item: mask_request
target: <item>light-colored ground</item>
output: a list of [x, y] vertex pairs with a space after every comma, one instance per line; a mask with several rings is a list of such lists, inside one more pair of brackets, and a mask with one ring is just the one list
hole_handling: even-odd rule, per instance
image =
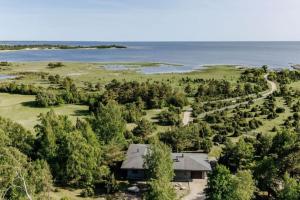
[[190, 190], [189, 194], [184, 197], [183, 200], [204, 200], [205, 198], [204, 189], [205, 189], [207, 184], [207, 180], [205, 179], [194, 179], [193, 181], [189, 183], [189, 186]]
[[187, 109], [185, 112], [184, 110], [183, 116], [183, 120], [182, 121], [184, 126], [188, 125], [192, 120], [191, 115], [192, 117], [192, 109], [191, 108]]

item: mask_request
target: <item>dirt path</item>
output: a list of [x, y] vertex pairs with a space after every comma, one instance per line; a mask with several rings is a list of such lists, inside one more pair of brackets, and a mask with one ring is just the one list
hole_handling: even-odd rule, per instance
[[[263, 99], [267, 97], [273, 93], [277, 90], [277, 86], [275, 82], [269, 80], [268, 78], [268, 74], [267, 73], [264, 77], [270, 87], [270, 89], [266, 92], [264, 94], [263, 92], [261, 97], [254, 99], [253, 100], [253, 101], [257, 101]], [[219, 111], [223, 111], [227, 109], [232, 109], [237, 107], [241, 105], [244, 105], [249, 103], [249, 101], [244, 101], [246, 102], [243, 102], [228, 106], [218, 109], [206, 112], [203, 113], [199, 115], [199, 118], [202, 118], [209, 114]], [[182, 121], [184, 126], [188, 125], [192, 120], [192, 116], [191, 118], [192, 112], [192, 108], [188, 108], [183, 114], [183, 119]], [[238, 98], [233, 98], [222, 100], [220, 101], [232, 100], [236, 100], [242, 97], [236, 97]]]
[[192, 120], [192, 116], [191, 118], [192, 114], [192, 108], [190, 108], [186, 110], [183, 114], [183, 120], [182, 121], [184, 126], [188, 125]]

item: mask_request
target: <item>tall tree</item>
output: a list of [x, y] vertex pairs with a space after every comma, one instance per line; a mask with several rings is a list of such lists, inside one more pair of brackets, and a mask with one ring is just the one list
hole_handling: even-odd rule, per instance
[[124, 143], [125, 141], [124, 134], [126, 130], [126, 123], [124, 119], [122, 118], [122, 114], [120, 106], [116, 103], [112, 101], [110, 101], [105, 105], [101, 104], [99, 108], [96, 112], [94, 116], [90, 120], [93, 129], [98, 137], [100, 141], [105, 142], [103, 143], [108, 144], [112, 142], [115, 143]]
[[16, 148], [12, 147], [1, 146], [0, 149], [0, 199], [10, 199], [14, 200], [21, 199], [26, 199], [30, 200], [35, 199], [44, 199], [50, 191], [52, 186], [52, 179], [47, 163], [43, 161], [36, 161], [32, 163], [27, 161], [28, 160], [27, 156], [22, 153]]
[[234, 199], [234, 186], [232, 176], [229, 171], [225, 166], [221, 165], [217, 165], [214, 171], [208, 175], [208, 182], [207, 187], [205, 191], [207, 199], [208, 200], [230, 200]]
[[172, 200], [176, 198], [176, 194], [172, 185], [171, 182], [174, 176], [173, 165], [173, 161], [171, 155], [171, 149], [167, 146], [160, 142], [156, 141], [152, 144], [151, 144], [147, 154], [144, 159], [145, 159], [145, 167], [147, 170], [147, 174], [150, 180], [149, 184], [150, 188], [146, 195], [146, 200]]
[[234, 171], [246, 169], [249, 169], [252, 164], [254, 156], [254, 148], [252, 144], [252, 143], [247, 142], [242, 138], [235, 144], [234, 145], [231, 141], [227, 142], [222, 155], [220, 159], [220, 163], [225, 165], [230, 168], [230, 170]]
[[279, 190], [278, 199], [279, 200], [299, 200], [300, 198], [300, 182], [295, 179], [288, 176], [290, 175], [286, 174], [285, 173], [284, 179], [283, 188], [280, 192]]
[[255, 185], [254, 181], [252, 177], [251, 171], [247, 170], [243, 171], [239, 171], [234, 177], [233, 175], [233, 182], [234, 192], [233, 192], [235, 200], [250, 200], [254, 197]]

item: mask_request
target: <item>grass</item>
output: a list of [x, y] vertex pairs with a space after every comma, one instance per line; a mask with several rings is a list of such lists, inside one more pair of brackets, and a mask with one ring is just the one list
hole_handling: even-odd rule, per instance
[[300, 81], [295, 81], [297, 82], [294, 82], [288, 85], [288, 86], [293, 88], [295, 90], [300, 90]]
[[158, 124], [157, 115], [158, 117], [158, 114], [164, 109], [153, 109], [149, 110], [146, 110], [146, 114], [143, 118], [156, 124], [156, 129], [153, 133], [153, 135], [158, 134], [156, 133], [164, 132], [170, 129], [172, 127], [170, 126], [162, 126]]
[[83, 117], [86, 112], [89, 108], [87, 106], [75, 105], [63, 105], [59, 107], [49, 108], [38, 108], [31, 106], [33, 101], [35, 100], [35, 96], [29, 95], [16, 95], [12, 94], [0, 93], [0, 116], [10, 119], [22, 125], [29, 130], [33, 130], [33, 128], [37, 123], [38, 115], [41, 113], [46, 113], [52, 109], [58, 114], [68, 115], [71, 120], [75, 122], [78, 117]]
[[[41, 77], [33, 74], [37, 72], [41, 72], [54, 75], [58, 74], [62, 77], [68, 76], [75, 80], [79, 86], [88, 81], [88, 82], [105, 84], [114, 79], [120, 80], [132, 80], [140, 82], [143, 81], [160, 81], [167, 82], [176, 87], [181, 87], [178, 83], [183, 77], [210, 79], [226, 79], [230, 81], [235, 82], [239, 77], [241, 70], [231, 66], [222, 65], [206, 67], [205, 69], [187, 73], [154, 74], [142, 74], [138, 72], [138, 68], [143, 67], [158, 66], [158, 63], [85, 63], [63, 62], [64, 66], [62, 67], [50, 69], [48, 66], [48, 62], [30, 62], [20, 63], [16, 62], [14, 63], [10, 63], [10, 66], [0, 71], [0, 74], [16, 74], [22, 72], [32, 73], [25, 75], [20, 79], [15, 81], [19, 83], [30, 84], [28, 83], [48, 86], [47, 81], [41, 79]], [[129, 70], [105, 70], [105, 65], [121, 65], [131, 66]], [[167, 63], [159, 63], [165, 65]], [[175, 66], [177, 64], [170, 64]]]
[[291, 111], [290, 110], [284, 103], [284, 102], [283, 98], [276, 98], [276, 104], [278, 107], [282, 107], [285, 108], [285, 112], [283, 113], [278, 113], [279, 117], [276, 118], [272, 120], [265, 119], [265, 116], [263, 117], [258, 118], [263, 122], [263, 126], [262, 126], [255, 130], [258, 132], [267, 133], [272, 133], [271, 131], [274, 126], [279, 127], [277, 128], [281, 127], [285, 119], [286, 119], [291, 115]]

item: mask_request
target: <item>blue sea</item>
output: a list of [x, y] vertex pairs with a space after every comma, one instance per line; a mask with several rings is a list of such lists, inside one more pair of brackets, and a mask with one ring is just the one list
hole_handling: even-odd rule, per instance
[[[272, 68], [282, 68], [289, 67], [294, 64], [300, 64], [300, 42], [62, 42], [36, 41], [32, 42], [24, 41], [0, 41], [0, 44], [51, 44], [91, 46], [113, 44], [124, 45], [129, 48], [123, 49], [84, 49], [62, 50], [31, 50], [4, 52], [0, 52], [0, 61], [63, 61], [96, 62], [158, 62], [184, 65], [180, 67], [164, 65], [161, 66], [161, 72], [186, 72], [198, 69], [205, 65], [224, 64], [247, 66], [255, 66], [268, 65]], [[155, 69], [149, 68], [149, 74]]]

